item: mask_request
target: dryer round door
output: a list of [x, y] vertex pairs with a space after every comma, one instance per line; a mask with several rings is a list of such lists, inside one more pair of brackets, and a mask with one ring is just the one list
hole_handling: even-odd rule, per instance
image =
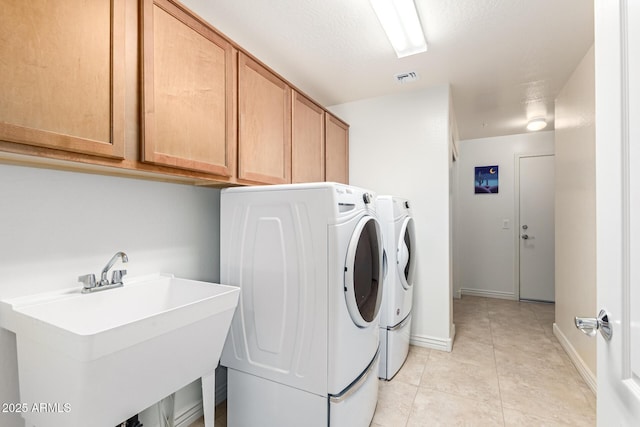
[[400, 281], [404, 289], [409, 289], [412, 285], [414, 280], [415, 264], [415, 259], [414, 255], [415, 247], [415, 239], [414, 222], [412, 217], [407, 217], [402, 224], [398, 235], [399, 239], [397, 245], [397, 269]]
[[366, 327], [374, 322], [380, 310], [383, 286], [383, 248], [380, 225], [374, 217], [365, 216], [358, 223], [351, 237], [348, 248], [345, 269], [344, 288], [347, 308], [354, 323], [360, 327]]

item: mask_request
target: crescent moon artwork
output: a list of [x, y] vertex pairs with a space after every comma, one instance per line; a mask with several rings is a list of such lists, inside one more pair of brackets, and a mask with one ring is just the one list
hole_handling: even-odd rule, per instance
[[474, 182], [474, 189], [475, 194], [494, 194], [498, 193], [499, 187], [499, 167], [496, 165], [492, 166], [487, 166], [475, 167]]

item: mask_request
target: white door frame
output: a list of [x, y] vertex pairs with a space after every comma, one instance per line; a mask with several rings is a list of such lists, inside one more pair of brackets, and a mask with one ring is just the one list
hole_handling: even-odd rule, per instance
[[513, 293], [515, 300], [520, 301], [520, 216], [520, 158], [536, 157], [555, 156], [555, 152], [545, 151], [536, 153], [516, 153], [514, 156], [514, 208], [513, 234], [514, 246], [515, 250], [514, 261], [513, 281], [514, 285]]

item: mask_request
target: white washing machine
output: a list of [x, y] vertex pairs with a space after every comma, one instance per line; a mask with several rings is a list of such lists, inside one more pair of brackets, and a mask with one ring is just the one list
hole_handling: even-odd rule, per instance
[[414, 222], [408, 200], [390, 196], [379, 196], [376, 201], [378, 215], [383, 233], [385, 253], [387, 258], [388, 270], [385, 279], [380, 319], [380, 352], [379, 377], [389, 381], [397, 373], [406, 359], [409, 351], [414, 274], [415, 270], [415, 239]]
[[228, 368], [227, 418], [229, 426], [369, 426], [377, 404], [379, 349], [379, 314], [383, 289], [383, 247], [380, 225], [376, 216], [374, 195], [366, 190], [335, 183], [315, 183], [234, 188], [221, 191], [221, 282], [242, 288], [220, 363]]

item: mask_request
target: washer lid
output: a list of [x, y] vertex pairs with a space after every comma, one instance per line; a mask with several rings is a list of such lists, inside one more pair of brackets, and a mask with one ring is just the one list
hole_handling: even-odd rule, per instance
[[400, 229], [399, 238], [397, 245], [397, 270], [400, 281], [404, 289], [408, 289], [413, 285], [415, 268], [415, 259], [414, 255], [415, 247], [415, 239], [414, 222], [412, 217], [406, 217]]
[[351, 237], [347, 253], [344, 277], [344, 287], [346, 303], [350, 315], [355, 324], [361, 327], [366, 327], [376, 320], [381, 306], [383, 283], [383, 248], [380, 225], [374, 217], [364, 216], [358, 223]]

